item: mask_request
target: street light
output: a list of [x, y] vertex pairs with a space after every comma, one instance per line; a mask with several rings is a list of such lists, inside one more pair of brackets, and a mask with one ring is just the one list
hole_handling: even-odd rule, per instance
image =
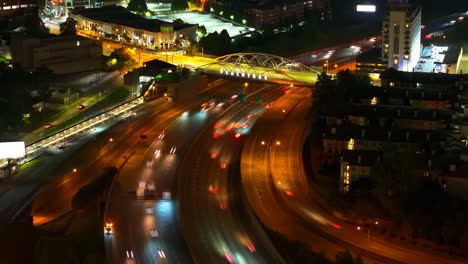
[[[368, 227], [368, 233], [367, 236], [369, 242], [370, 240], [370, 232], [373, 225], [370, 225], [369, 229]], [[380, 222], [376, 221], [375, 220], [374, 225], [378, 225], [379, 223]]]
[[282, 143], [280, 141], [276, 141], [276, 145], [278, 146]]
[[261, 145], [265, 145], [265, 141], [261, 141]]
[[327, 59], [324, 65], [324, 69], [325, 67], [326, 69], [325, 73], [328, 74], [328, 70], [329, 62]]
[[74, 167], [73, 172], [76, 173], [77, 171], [76, 167], [75, 169]]

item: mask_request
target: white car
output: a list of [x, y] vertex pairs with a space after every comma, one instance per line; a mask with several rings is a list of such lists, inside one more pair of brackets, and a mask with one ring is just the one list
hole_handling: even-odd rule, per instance
[[153, 191], [157, 188], [155, 188], [155, 184], [154, 183], [150, 183], [148, 184], [147, 185], [147, 190], [152, 191]]
[[166, 259], [166, 256], [163, 250], [159, 249], [158, 250], [158, 254], [160, 259]]
[[159, 237], [159, 234], [157, 230], [156, 229], [152, 229], [150, 232], [150, 234], [152, 238]]
[[126, 250], [126, 255], [127, 259], [133, 259], [134, 257], [133, 251], [130, 249], [131, 250]]
[[176, 153], [176, 147], [175, 146], [170, 149], [170, 154], [172, 154]]

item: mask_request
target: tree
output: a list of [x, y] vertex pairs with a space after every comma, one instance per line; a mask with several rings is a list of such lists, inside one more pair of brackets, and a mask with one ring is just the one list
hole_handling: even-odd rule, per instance
[[127, 7], [128, 10], [134, 12], [141, 14], [146, 12], [148, 10], [146, 2], [146, 0], [130, 0], [130, 1]]
[[207, 33], [207, 31], [205, 26], [203, 25], [201, 26], [199, 26], [197, 32], [200, 34], [198, 35], [205, 36]]
[[201, 39], [200, 38], [199, 47], [204, 49], [204, 52], [209, 53], [215, 55], [224, 55], [230, 53], [232, 50], [232, 46], [229, 34], [226, 30], [224, 30], [219, 34], [216, 32], [211, 33]]
[[137, 62], [133, 59], [130, 53], [127, 48], [120, 48], [115, 50], [111, 53], [107, 59], [105, 64], [105, 68], [109, 70], [128, 70], [136, 66]]
[[412, 174], [412, 170], [415, 163], [414, 157], [411, 153], [399, 152], [391, 145], [387, 145], [383, 148], [381, 160], [375, 164], [371, 171], [371, 176], [376, 180], [376, 185], [373, 191], [374, 196], [392, 217], [396, 217], [401, 215], [401, 203], [407, 193], [412, 190], [413, 191], [417, 189], [417, 178]]
[[336, 259], [336, 264], [363, 264], [363, 262], [360, 256], [358, 256], [355, 258], [353, 257], [349, 251], [347, 251], [337, 254]]
[[65, 22], [61, 23], [60, 24], [60, 29], [61, 35], [76, 35], [76, 27], [77, 21], [74, 19], [70, 17], [68, 17]]
[[323, 72], [318, 75], [318, 79], [316, 85], [314, 97], [318, 104], [322, 105], [327, 104], [336, 105], [340, 105], [344, 103], [346, 96], [346, 87], [337, 85], [336, 81], [331, 79], [331, 76]]
[[173, 0], [171, 5], [171, 9], [175, 11], [184, 10], [186, 10], [188, 8], [188, 4], [186, 0]]

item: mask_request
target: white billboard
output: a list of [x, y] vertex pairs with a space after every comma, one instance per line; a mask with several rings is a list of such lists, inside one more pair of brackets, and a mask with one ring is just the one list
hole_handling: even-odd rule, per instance
[[12, 158], [10, 159], [16, 158], [20, 158], [25, 156], [25, 145], [24, 141], [16, 141], [14, 142], [0, 142], [0, 159], [5, 159]]
[[357, 5], [357, 12], [376, 12], [376, 6], [374, 5]]

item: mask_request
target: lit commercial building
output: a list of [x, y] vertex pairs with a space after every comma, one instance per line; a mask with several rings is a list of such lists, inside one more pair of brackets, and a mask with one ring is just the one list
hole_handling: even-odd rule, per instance
[[91, 6], [91, 4], [90, 0], [45, 0], [45, 4], [47, 9], [55, 15], [58, 16], [64, 16], [68, 13], [68, 9], [79, 8], [87, 8]]
[[124, 7], [111, 5], [99, 8], [95, 8], [78, 10], [75, 9], [69, 16], [73, 18], [77, 21], [77, 33], [87, 37], [117, 41], [121, 43], [151, 49], [171, 49], [174, 45], [178, 45], [187, 41], [192, 41], [196, 39], [196, 35], [197, 25], [173, 22], [173, 23], [163, 21], [155, 19], [148, 19], [130, 12]]
[[391, 5], [389, 13], [385, 18], [383, 24], [382, 59], [388, 62], [388, 66], [401, 71], [412, 71], [418, 62], [420, 57], [421, 49], [421, 9], [412, 7], [412, 6], [406, 3], [395, 3]]
[[0, 2], [0, 15], [3, 15], [11, 13], [18, 10], [19, 9], [24, 9], [29, 7], [33, 7], [37, 6], [37, 1], [33, 0], [3, 0], [1, 1]]
[[28, 71], [32, 71], [36, 69], [45, 67], [57, 74], [64, 74], [91, 71], [102, 68], [102, 45], [93, 40], [77, 36], [58, 37], [48, 38], [38, 38], [23, 36], [13, 36], [11, 48], [13, 63], [18, 64], [24, 69]]

